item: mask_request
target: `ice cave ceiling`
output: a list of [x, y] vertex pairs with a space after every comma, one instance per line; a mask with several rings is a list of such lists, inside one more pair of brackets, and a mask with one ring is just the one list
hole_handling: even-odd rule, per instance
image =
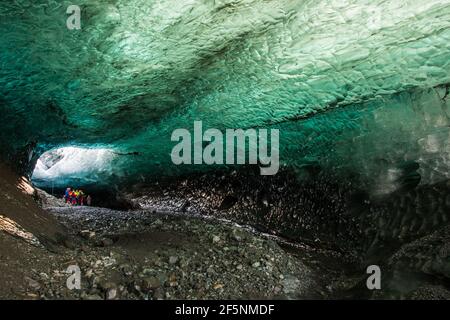
[[[203, 120], [204, 126], [221, 129], [263, 127], [280, 129], [281, 163], [298, 168], [311, 163], [338, 169], [350, 169], [373, 179], [408, 161], [419, 162], [423, 183], [449, 177], [450, 162], [449, 97], [450, 69], [450, 0], [196, 0], [85, 0], [69, 1], [47, 0], [15, 0], [0, 2], [0, 149], [4, 159], [17, 163], [34, 148], [36, 154], [55, 147], [80, 146], [112, 149], [116, 155], [104, 172], [105, 176], [117, 178], [188, 171], [194, 169], [189, 166], [176, 167], [170, 162], [171, 132], [177, 128], [192, 128], [194, 120]], [[73, 3], [82, 8], [81, 30], [68, 30], [66, 9]]]

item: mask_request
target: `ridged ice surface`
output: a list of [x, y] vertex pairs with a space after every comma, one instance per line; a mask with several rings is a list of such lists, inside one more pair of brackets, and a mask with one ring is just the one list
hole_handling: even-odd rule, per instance
[[307, 164], [350, 169], [376, 181], [374, 190], [388, 190], [397, 180], [396, 171], [405, 162], [419, 162], [422, 182], [448, 177], [450, 162], [448, 88], [450, 81], [450, 0], [444, 0], [326, 0], [220, 1], [216, 0], [162, 1], [135, 0], [77, 1], [82, 9], [82, 30], [67, 30], [65, 9], [73, 2], [42, 0], [16, 0], [0, 3], [0, 111], [2, 115], [0, 139], [0, 147], [8, 157], [35, 144], [43, 149], [66, 145], [79, 145], [112, 148], [122, 154], [138, 154], [118, 156], [111, 169], [118, 177], [133, 176], [150, 173], [174, 173], [194, 169], [188, 166], [176, 167], [170, 162], [170, 133], [177, 128], [192, 128], [193, 120], [204, 120], [204, 127], [233, 128], [269, 127], [281, 129], [281, 162], [300, 168]]

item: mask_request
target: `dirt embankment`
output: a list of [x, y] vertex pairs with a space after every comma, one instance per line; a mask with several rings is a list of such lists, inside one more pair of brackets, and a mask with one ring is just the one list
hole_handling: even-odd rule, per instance
[[12, 221], [23, 229], [32, 234], [44, 244], [51, 243], [55, 243], [59, 242], [65, 233], [62, 226], [49, 214], [40, 207], [33, 198], [36, 191], [25, 177], [21, 177], [12, 172], [8, 167], [0, 163], [0, 221], [4, 221], [6, 218]]
[[48, 213], [39, 207], [34, 198], [36, 192], [27, 179], [16, 174], [5, 165], [0, 163], [0, 285], [0, 298], [27, 298], [26, 293], [31, 281], [29, 277], [33, 269], [46, 261], [52, 261], [51, 252], [58, 248], [57, 244], [66, 238], [64, 228]]

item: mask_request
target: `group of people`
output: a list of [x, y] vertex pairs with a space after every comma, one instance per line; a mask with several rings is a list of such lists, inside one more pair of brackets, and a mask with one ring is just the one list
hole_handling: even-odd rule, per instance
[[77, 205], [82, 206], [86, 204], [86, 205], [91, 206], [92, 199], [90, 195], [86, 196], [82, 190], [77, 189], [73, 189], [69, 187], [69, 188], [66, 189], [64, 196], [65, 202], [72, 205], [76, 206]]

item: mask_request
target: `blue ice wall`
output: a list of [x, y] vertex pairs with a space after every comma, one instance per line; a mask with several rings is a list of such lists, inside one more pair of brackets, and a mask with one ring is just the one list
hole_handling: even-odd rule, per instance
[[450, 78], [450, 0], [365, 1], [361, 0], [278, 0], [266, 1], [246, 0], [222, 1], [200, 0], [181, 1], [115, 0], [108, 1], [80, 0], [82, 30], [68, 30], [66, 25], [68, 1], [21, 0], [1, 2], [0, 7], [0, 115], [0, 147], [3, 157], [11, 162], [35, 159], [30, 151], [35, 149], [35, 155], [52, 148], [64, 146], [99, 146], [113, 149], [120, 155], [111, 162], [112, 180], [131, 179], [147, 175], [173, 174], [206, 169], [190, 166], [174, 166], [170, 160], [170, 134], [176, 128], [192, 128], [193, 120], [203, 120], [205, 127], [224, 128], [279, 128], [281, 132], [281, 162], [300, 170], [311, 162], [335, 170], [358, 172], [375, 189], [391, 180], [397, 167], [410, 161], [419, 163], [423, 183], [448, 177], [449, 153], [449, 129], [448, 85]]

